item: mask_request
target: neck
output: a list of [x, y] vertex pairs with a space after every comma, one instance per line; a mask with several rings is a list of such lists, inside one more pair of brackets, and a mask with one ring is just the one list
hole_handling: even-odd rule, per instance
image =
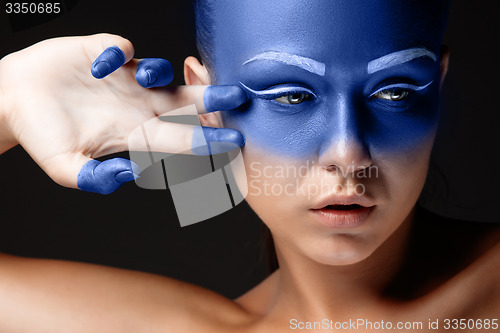
[[286, 309], [288, 315], [293, 314], [307, 320], [324, 318], [343, 317], [348, 318], [357, 313], [364, 314], [363, 308], [373, 308], [372, 304], [384, 301], [389, 302], [384, 299], [384, 291], [399, 271], [403, 262], [409, 238], [413, 215], [413, 210], [400, 226], [378, 249], [365, 259], [354, 264], [339, 266], [324, 265], [312, 260], [297, 252], [281, 246], [276, 241], [276, 248], [280, 268], [278, 272], [279, 287], [275, 305], [280, 304], [279, 308]]

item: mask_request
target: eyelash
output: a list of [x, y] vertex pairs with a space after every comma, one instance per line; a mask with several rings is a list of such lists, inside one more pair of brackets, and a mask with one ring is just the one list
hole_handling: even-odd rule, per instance
[[[307, 95], [307, 98], [303, 100], [308, 100], [312, 98], [317, 98], [316, 94], [311, 90], [305, 87], [301, 87], [290, 85], [282, 85], [274, 87], [269, 88], [265, 90], [259, 91], [254, 90], [250, 88], [241, 82], [239, 83], [251, 94], [258, 98], [266, 100], [275, 100], [279, 98], [286, 97], [294, 95], [301, 95], [299, 94]], [[283, 104], [287, 104], [278, 101], [276, 102]]]
[[409, 93], [414, 92], [421, 91], [425, 89], [431, 85], [434, 81], [432, 81], [427, 84], [422, 86], [420, 86], [403, 83], [389, 85], [381, 88], [377, 90], [369, 96], [370, 99], [375, 98], [377, 98], [385, 100], [384, 98], [376, 97], [376, 95], [377, 95], [384, 92], [398, 91], [399, 90], [407, 93], [407, 95], [402, 99], [400, 100], [406, 99]]

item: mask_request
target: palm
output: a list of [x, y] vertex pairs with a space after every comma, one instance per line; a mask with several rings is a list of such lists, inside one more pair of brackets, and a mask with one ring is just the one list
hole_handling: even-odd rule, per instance
[[[138, 126], [156, 115], [151, 106], [150, 91], [138, 85], [135, 79], [137, 60], [133, 60], [119, 70], [103, 80], [97, 80], [90, 73], [89, 69], [93, 59], [87, 52], [83, 52], [80, 39], [64, 39], [64, 51], [54, 54], [53, 50], [63, 39], [45, 41], [16, 54], [23, 66], [5, 67], [14, 72], [6, 74], [11, 78], [8, 89], [19, 96], [12, 96], [14, 100], [23, 102], [16, 105], [16, 124], [12, 127], [17, 140], [47, 173], [54, 174], [59, 167], [59, 162], [67, 156], [81, 152], [89, 158], [93, 158], [114, 152], [126, 150], [128, 133]], [[47, 58], [41, 57], [42, 48], [47, 49]]]

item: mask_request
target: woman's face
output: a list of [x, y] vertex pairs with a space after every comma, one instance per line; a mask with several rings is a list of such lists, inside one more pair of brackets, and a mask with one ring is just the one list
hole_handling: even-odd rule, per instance
[[214, 56], [216, 84], [241, 85], [250, 95], [249, 104], [242, 110], [223, 114], [224, 125], [241, 131], [247, 138], [244, 154], [249, 193], [246, 200], [271, 230], [277, 246], [300, 253], [320, 263], [338, 265], [355, 263], [369, 256], [397, 229], [413, 209], [424, 183], [437, 123], [440, 76], [439, 52], [440, 36], [426, 21], [425, 13], [420, 13], [415, 1], [344, 1], [318, 0], [305, 2], [297, 0], [231, 0], [215, 3], [215, 52]]

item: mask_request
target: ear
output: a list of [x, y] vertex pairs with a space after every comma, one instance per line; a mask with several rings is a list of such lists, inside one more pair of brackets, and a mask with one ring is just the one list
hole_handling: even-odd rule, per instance
[[449, 65], [450, 51], [448, 47], [444, 45], [441, 47], [440, 64], [440, 69], [441, 67], [440, 74], [440, 87], [441, 89], [445, 78], [448, 71]]
[[[211, 81], [210, 76], [206, 67], [201, 64], [195, 57], [187, 57], [184, 63], [184, 76], [186, 85], [210, 85]], [[223, 127], [223, 124], [220, 112], [214, 112], [201, 115], [198, 115], [202, 126], [208, 127], [219, 128]]]
[[195, 57], [189, 56], [191, 57], [186, 58], [184, 64], [184, 76], [186, 85], [210, 85], [210, 78], [206, 67], [201, 64]]

